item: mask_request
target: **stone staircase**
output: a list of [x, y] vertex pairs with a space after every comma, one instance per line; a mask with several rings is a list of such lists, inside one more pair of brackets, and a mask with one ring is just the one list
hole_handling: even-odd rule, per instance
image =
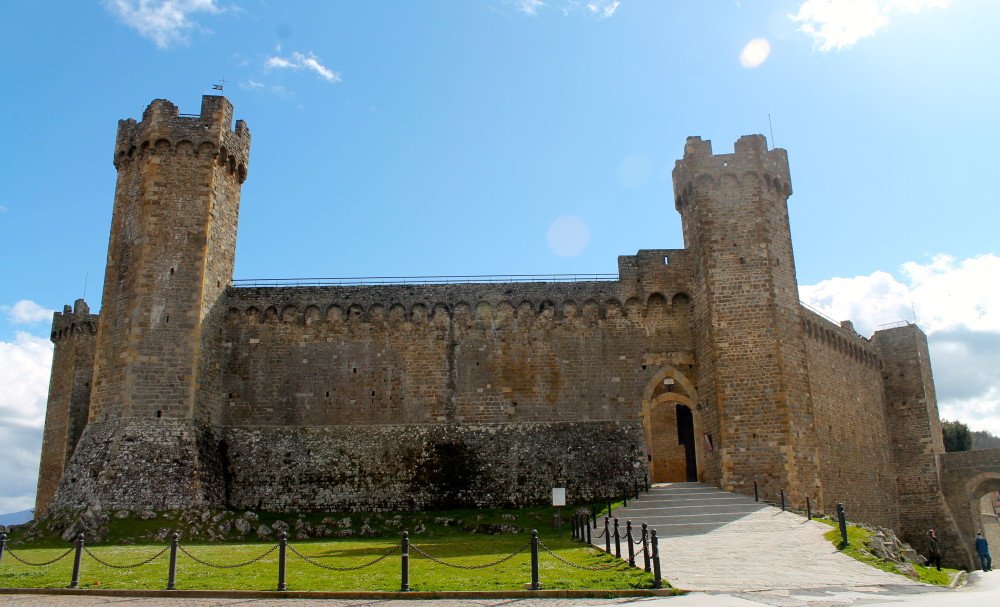
[[706, 533], [768, 507], [764, 502], [754, 502], [753, 498], [725, 491], [702, 483], [685, 482], [655, 484], [648, 493], [643, 493], [638, 500], [630, 500], [628, 507], [618, 507], [612, 514], [612, 518], [618, 517], [622, 535], [628, 519], [638, 529], [644, 521], [652, 529], [656, 529], [659, 538], [698, 535]]

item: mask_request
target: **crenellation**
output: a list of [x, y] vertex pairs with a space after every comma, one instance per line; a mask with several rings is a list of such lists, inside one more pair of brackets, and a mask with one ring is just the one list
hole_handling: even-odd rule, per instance
[[100, 317], [81, 302], [54, 315], [52, 337], [56, 344], [39, 483], [39, 510], [232, 508], [277, 511], [512, 506], [545, 503], [552, 486], [566, 485], [576, 503], [605, 497], [601, 488], [650, 477], [655, 483], [696, 480], [750, 493], [755, 483], [770, 497], [783, 488], [794, 504], [811, 497], [815, 510], [831, 512], [839, 500], [863, 521], [906, 530], [930, 523], [946, 526], [952, 516], [942, 496], [940, 427], [925, 340], [915, 327], [879, 332], [869, 341], [848, 322], [835, 324], [800, 304], [786, 200], [792, 193], [787, 152], [769, 148], [763, 135], [742, 136], [729, 154], [713, 154], [712, 142], [691, 136], [673, 172], [675, 206], [682, 216], [684, 249], [647, 249], [619, 257], [617, 280], [233, 287], [232, 276], [241, 187], [246, 177], [251, 133], [224, 97], [204, 96], [199, 115], [186, 115], [166, 99], [152, 102], [140, 120], [120, 120], [114, 153], [118, 177]]

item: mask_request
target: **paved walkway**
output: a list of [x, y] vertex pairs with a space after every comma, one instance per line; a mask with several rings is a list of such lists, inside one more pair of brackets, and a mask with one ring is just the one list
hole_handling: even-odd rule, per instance
[[[697, 483], [658, 484], [653, 491], [613, 513], [622, 521], [629, 517], [635, 525], [642, 522], [646, 513], [662, 538], [659, 543], [663, 578], [675, 587], [686, 590], [738, 592], [751, 592], [764, 590], [836, 587], [874, 587], [883, 586], [929, 588], [907, 578], [870, 567], [840, 553], [822, 536], [832, 527], [746, 498]], [[594, 544], [603, 549], [603, 539], [595, 540]]]

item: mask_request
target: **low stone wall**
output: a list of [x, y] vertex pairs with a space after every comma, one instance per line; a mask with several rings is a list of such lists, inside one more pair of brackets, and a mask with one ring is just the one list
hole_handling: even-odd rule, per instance
[[571, 422], [467, 425], [415, 425], [223, 428], [222, 458], [226, 467], [227, 508], [267, 511], [336, 510], [366, 512], [398, 510], [427, 510], [466, 507], [514, 507], [550, 503], [552, 487], [566, 487], [570, 503], [605, 499], [611, 490], [620, 495], [622, 481], [645, 477], [643, 434], [640, 422]]
[[517, 507], [550, 503], [552, 487], [566, 487], [571, 504], [619, 496], [625, 484], [643, 480], [646, 471], [641, 421], [564, 422], [466, 425], [412, 424], [405, 425], [294, 427], [215, 427], [176, 420], [135, 418], [90, 423], [60, 485], [51, 508], [52, 513], [126, 509], [159, 511], [204, 508], [282, 512], [323, 511], [364, 512], [426, 510], [468, 507]]

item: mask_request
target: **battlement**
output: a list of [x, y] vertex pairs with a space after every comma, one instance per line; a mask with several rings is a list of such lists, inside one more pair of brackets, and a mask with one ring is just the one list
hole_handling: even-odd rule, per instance
[[82, 299], [77, 299], [73, 306], [66, 305], [62, 312], [55, 312], [53, 316], [53, 324], [50, 338], [54, 343], [74, 334], [85, 331], [93, 336], [97, 332], [99, 315], [90, 313], [89, 305]]
[[221, 165], [229, 165], [231, 172], [237, 174], [241, 184], [246, 178], [251, 135], [244, 120], [237, 120], [233, 129], [233, 107], [226, 97], [205, 95], [202, 99], [201, 113], [197, 115], [181, 115], [177, 106], [166, 99], [156, 99], [144, 110], [141, 123], [133, 119], [120, 120], [116, 139], [114, 165], [119, 170], [134, 160], [150, 154], [165, 154], [169, 153], [213, 158]]
[[687, 137], [683, 159], [676, 161], [673, 173], [674, 190], [677, 196], [677, 210], [680, 211], [682, 195], [687, 192], [696, 184], [717, 185], [721, 179], [727, 179], [741, 185], [749, 180], [763, 183], [769, 188], [787, 198], [792, 192], [787, 153], [783, 148], [768, 150], [766, 138], [760, 134], [743, 136], [734, 144], [734, 154], [713, 154], [711, 140], [703, 140], [699, 137]]

